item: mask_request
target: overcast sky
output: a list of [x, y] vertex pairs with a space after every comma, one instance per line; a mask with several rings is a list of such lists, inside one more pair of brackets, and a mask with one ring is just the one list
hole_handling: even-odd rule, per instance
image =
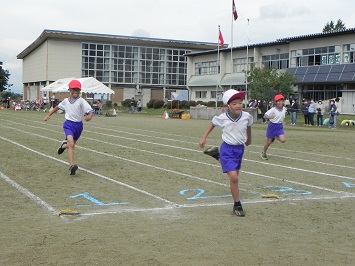
[[26, 0], [17, 0], [7, 1], [3, 0], [1, 4], [0, 57], [4, 68], [10, 71], [10, 83], [13, 84], [12, 91], [22, 92], [22, 60], [18, 60], [16, 56], [35, 40], [45, 29], [107, 34], [195, 41], [204, 42], [218, 42], [218, 25], [220, 25], [225, 42], [234, 46], [245, 45], [249, 34], [250, 44], [274, 41], [280, 38], [311, 34], [320, 33], [327, 22], [334, 21], [341, 19], [347, 28], [355, 28], [354, 0], [247, 0], [235, 0], [237, 10], [239, 18], [233, 23], [233, 43], [231, 39], [232, 11], [232, 0], [102, 0], [98, 1], [90, 0], [63, 0], [59, 1], [47, 0], [30, 1]]

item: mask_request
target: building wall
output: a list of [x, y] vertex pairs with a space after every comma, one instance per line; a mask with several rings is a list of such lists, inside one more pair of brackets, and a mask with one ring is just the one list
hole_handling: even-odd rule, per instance
[[72, 77], [81, 78], [81, 41], [60, 40], [54, 39], [50, 39], [46, 42], [48, 43], [48, 77], [44, 80], [54, 81], [61, 78]]
[[30, 54], [23, 59], [23, 83], [27, 83], [39, 81], [44, 81], [46, 80], [47, 58], [47, 48], [48, 44], [49, 43], [45, 42], [42, 44], [35, 50]]

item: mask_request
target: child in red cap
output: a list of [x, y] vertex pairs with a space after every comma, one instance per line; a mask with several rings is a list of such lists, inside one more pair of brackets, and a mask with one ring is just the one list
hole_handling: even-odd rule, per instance
[[85, 115], [85, 121], [89, 121], [93, 118], [94, 111], [87, 101], [80, 97], [81, 85], [80, 81], [76, 80], [72, 80], [69, 84], [69, 90], [70, 96], [62, 101], [55, 107], [52, 110], [49, 114], [45, 116], [44, 120], [46, 121], [50, 119], [51, 115], [58, 111], [59, 109], [65, 111], [65, 117], [66, 121], [63, 123], [63, 127], [66, 138], [58, 149], [56, 153], [61, 154], [68, 148], [68, 159], [70, 167], [69, 170], [70, 175], [74, 175], [78, 167], [74, 162], [74, 151], [75, 145], [81, 134], [83, 130], [83, 119]]
[[264, 118], [270, 120], [270, 124], [269, 122], [266, 133], [266, 142], [263, 148], [263, 150], [261, 154], [261, 158], [268, 161], [268, 157], [266, 153], [269, 146], [274, 142], [275, 138], [277, 138], [283, 144], [286, 140], [283, 128], [283, 123], [285, 116], [286, 112], [286, 108], [284, 106], [284, 96], [280, 94], [277, 94], [274, 98], [275, 103], [275, 107], [274, 107], [270, 109], [264, 114]]

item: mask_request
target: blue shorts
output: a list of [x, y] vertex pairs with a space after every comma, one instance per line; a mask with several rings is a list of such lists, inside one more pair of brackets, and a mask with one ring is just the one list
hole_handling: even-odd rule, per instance
[[63, 127], [65, 135], [66, 136], [71, 135], [75, 141], [79, 139], [83, 130], [83, 123], [81, 122], [75, 122], [68, 120], [67, 120], [63, 123]]
[[244, 155], [244, 145], [230, 145], [224, 142], [223, 142], [220, 147], [220, 165], [221, 163], [223, 173], [239, 170], [241, 168], [243, 153]]
[[271, 139], [275, 137], [277, 137], [281, 135], [284, 135], [283, 124], [278, 124], [269, 122], [266, 133], [266, 138], [270, 138]]

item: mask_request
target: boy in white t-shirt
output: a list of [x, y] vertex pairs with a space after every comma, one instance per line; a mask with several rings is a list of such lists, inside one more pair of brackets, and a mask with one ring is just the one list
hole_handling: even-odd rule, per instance
[[253, 123], [253, 117], [247, 112], [243, 112], [243, 100], [245, 95], [243, 92], [239, 92], [233, 89], [230, 89], [223, 94], [223, 103], [228, 106], [227, 112], [213, 117], [212, 122], [208, 127], [201, 139], [198, 145], [203, 149], [205, 146], [206, 140], [210, 132], [217, 126], [222, 129], [222, 138], [223, 142], [220, 147], [220, 153], [217, 147], [213, 147], [206, 150], [205, 153], [212, 156], [219, 161], [222, 167], [222, 171], [228, 175], [230, 182], [230, 189], [234, 201], [233, 212], [238, 216], [246, 216], [240, 201], [239, 190], [239, 172], [241, 167], [243, 154], [244, 154], [244, 145], [249, 146], [251, 143], [251, 127]]
[[273, 143], [275, 139], [278, 139], [283, 144], [286, 140], [283, 128], [283, 122], [285, 118], [286, 110], [284, 106], [284, 96], [280, 94], [279, 94], [274, 97], [274, 100], [276, 105], [265, 113], [264, 118], [270, 120], [270, 124], [269, 122], [266, 133], [266, 141], [261, 154], [261, 158], [268, 161], [268, 157], [266, 153], [269, 146]]

